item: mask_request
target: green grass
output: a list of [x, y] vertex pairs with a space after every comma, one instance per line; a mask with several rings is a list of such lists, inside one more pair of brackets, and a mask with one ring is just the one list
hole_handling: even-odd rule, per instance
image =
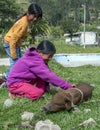
[[[87, 82], [91, 84], [93, 84], [94, 88], [93, 95], [91, 99], [88, 102], [80, 104], [78, 107], [80, 111], [79, 113], [74, 113], [73, 111], [69, 112], [65, 111], [61, 111], [56, 113], [46, 114], [42, 112], [41, 111], [42, 107], [49, 102], [49, 101], [54, 93], [54, 88], [52, 85], [51, 90], [49, 93], [46, 93], [45, 97], [35, 101], [32, 101], [28, 99], [24, 98], [22, 99], [18, 98], [14, 99], [13, 104], [12, 106], [8, 108], [4, 107], [4, 101], [8, 98], [8, 92], [6, 88], [4, 88], [0, 89], [0, 96], [1, 94], [0, 103], [0, 130], [31, 130], [31, 128], [26, 128], [21, 126], [21, 114], [25, 111], [33, 112], [35, 115], [35, 116], [31, 122], [30, 120], [31, 125], [34, 127], [36, 122], [40, 120], [44, 120], [49, 119], [56, 124], [58, 124], [61, 128], [61, 130], [71, 130], [72, 128], [77, 126], [84, 121], [90, 118], [92, 118], [97, 121], [98, 121], [96, 126], [91, 125], [84, 127], [79, 128], [79, 130], [99, 130], [100, 128], [100, 66], [93, 66], [89, 65], [78, 67], [64, 67], [54, 61], [50, 62], [50, 68], [58, 75], [69, 82], [73, 83], [74, 84], [82, 81], [83, 82]], [[100, 51], [100, 47], [96, 46], [97, 47], [86, 47], [85, 49], [81, 46], [69, 46], [65, 44], [62, 42], [57, 42], [56, 40], [55, 44], [57, 49], [57, 53], [99, 53]], [[8, 68], [4, 66], [0, 66], [0, 74], [1, 72], [3, 73]], [[85, 113], [84, 114], [84, 109], [91, 109], [91, 112]], [[78, 128], [74, 129], [77, 130]], [[33, 127], [32, 130], [34, 129]]]

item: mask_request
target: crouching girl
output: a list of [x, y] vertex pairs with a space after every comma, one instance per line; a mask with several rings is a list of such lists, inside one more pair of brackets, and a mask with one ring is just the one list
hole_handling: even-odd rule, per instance
[[49, 83], [50, 83], [57, 87], [58, 86], [62, 88], [63, 89], [67, 89], [72, 87], [74, 86], [70, 83], [69, 83], [56, 75], [54, 72], [52, 72], [48, 66], [48, 62], [52, 59], [53, 55], [56, 53], [56, 49], [54, 45], [50, 41], [46, 40], [44, 40], [36, 47], [38, 48], [32, 47], [30, 47], [23, 56], [23, 57], [18, 60], [12, 69], [11, 73], [10, 73], [8, 78], [7, 81], [8, 90], [10, 91], [12, 97], [13, 96], [17, 96], [26, 97], [30, 99], [35, 100], [41, 97], [44, 93], [49, 91], [50, 89]]

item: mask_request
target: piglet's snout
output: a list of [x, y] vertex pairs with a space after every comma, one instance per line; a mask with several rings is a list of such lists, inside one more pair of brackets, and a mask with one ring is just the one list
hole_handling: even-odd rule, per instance
[[52, 105], [51, 104], [47, 104], [44, 108], [43, 106], [43, 111], [48, 112], [52, 111], [51, 110]]

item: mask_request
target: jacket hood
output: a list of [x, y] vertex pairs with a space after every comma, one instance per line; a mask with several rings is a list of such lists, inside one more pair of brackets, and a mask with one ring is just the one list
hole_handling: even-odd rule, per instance
[[38, 53], [36, 48], [33, 46], [29, 48], [28, 49], [25, 53], [25, 56], [33, 56], [38, 54], [36, 53]]

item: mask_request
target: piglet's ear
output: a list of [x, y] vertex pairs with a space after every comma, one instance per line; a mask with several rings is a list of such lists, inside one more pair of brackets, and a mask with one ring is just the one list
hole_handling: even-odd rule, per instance
[[67, 111], [71, 110], [72, 106], [72, 98], [70, 94], [68, 92], [65, 97], [65, 106]]
[[71, 102], [72, 100], [72, 95], [71, 97], [70, 93], [65, 93], [65, 97], [63, 98], [65, 98], [65, 102]]

